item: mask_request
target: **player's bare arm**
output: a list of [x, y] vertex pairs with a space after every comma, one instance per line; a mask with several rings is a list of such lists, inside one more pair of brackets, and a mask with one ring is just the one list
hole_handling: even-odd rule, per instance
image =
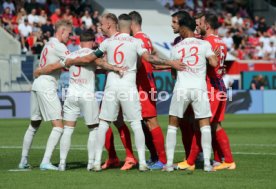
[[164, 70], [171, 69], [171, 66], [167, 65], [158, 65], [154, 64], [152, 65], [154, 70]]
[[44, 67], [43, 68], [39, 67], [34, 71], [34, 75], [36, 78], [40, 76], [41, 75], [47, 75], [53, 72], [62, 68], [63, 68], [63, 65], [59, 62], [61, 61], [58, 61], [52, 64], [50, 64]]
[[109, 64], [103, 59], [101, 58], [97, 58], [95, 61], [96, 65], [97, 65], [106, 70], [113, 71], [118, 73], [122, 76], [125, 70], [126, 72], [127, 68], [123, 67], [120, 67]]
[[218, 65], [218, 59], [216, 55], [213, 55], [207, 58], [208, 59], [208, 63], [213, 67], [217, 67]]
[[175, 68], [175, 69], [180, 71], [184, 70], [186, 66], [179, 60], [173, 60], [175, 61], [170, 60], [166, 60], [154, 55], [152, 55], [147, 52], [143, 53], [141, 57], [145, 59], [147, 61], [153, 64], [160, 65], [167, 65], [172, 67]]
[[65, 59], [64, 63], [66, 67], [69, 67], [73, 65], [81, 65], [79, 66], [87, 64], [94, 62], [97, 58], [97, 56], [93, 53], [90, 54], [82, 57], [79, 57], [72, 59], [71, 58]]

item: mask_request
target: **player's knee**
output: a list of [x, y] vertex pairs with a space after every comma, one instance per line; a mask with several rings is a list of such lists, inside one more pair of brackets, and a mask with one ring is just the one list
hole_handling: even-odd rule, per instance
[[169, 125], [178, 127], [179, 123], [178, 125], [178, 117], [174, 116], [171, 116], [170, 114], [169, 119]]
[[145, 119], [145, 121], [147, 125], [147, 127], [151, 130], [156, 128], [160, 126], [159, 125], [156, 117], [151, 117], [153, 118], [149, 118]]
[[207, 125], [211, 125], [210, 124], [209, 118], [201, 118], [203, 119], [199, 119], [199, 126], [202, 127]]
[[31, 124], [31, 126], [36, 129], [39, 128], [40, 124], [41, 124], [42, 120], [37, 120], [33, 121], [32, 119]]

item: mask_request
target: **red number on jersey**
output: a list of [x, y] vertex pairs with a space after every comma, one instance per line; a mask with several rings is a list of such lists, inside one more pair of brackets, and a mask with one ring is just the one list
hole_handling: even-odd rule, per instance
[[45, 66], [46, 65], [46, 61], [47, 61], [46, 57], [48, 53], [48, 51], [47, 46], [43, 51], [41, 55], [42, 57], [41, 56], [40, 66], [41, 68]]
[[77, 73], [73, 72], [73, 76], [75, 77], [78, 77], [80, 75], [81, 71], [81, 66], [77, 66], [78, 70], [78, 72]]
[[[197, 56], [198, 50], [198, 48], [194, 46], [195, 47], [191, 47], [190, 49], [190, 53], [192, 53], [192, 54], [190, 55], [195, 57], [195, 61], [194, 63], [190, 63], [188, 60], [187, 63], [189, 66], [193, 66], [197, 64], [199, 59], [198, 54]], [[181, 62], [185, 63], [183, 61], [183, 60], [185, 56], [185, 48], [182, 49], [177, 52], [180, 53], [181, 53]], [[194, 48], [195, 50], [193, 54], [192, 51]]]
[[[124, 43], [122, 43], [115, 48], [114, 56], [114, 60], [116, 64], [121, 64], [123, 62], [124, 58], [124, 53], [122, 51], [118, 51], [119, 49]], [[120, 61], [118, 61], [117, 56], [120, 55]]]

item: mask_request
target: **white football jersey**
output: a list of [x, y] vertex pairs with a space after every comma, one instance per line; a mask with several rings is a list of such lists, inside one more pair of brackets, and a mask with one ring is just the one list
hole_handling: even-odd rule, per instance
[[[68, 95], [72, 96], [71, 95], [80, 97], [84, 97], [84, 95], [89, 95], [94, 93], [95, 89], [95, 75], [96, 65], [92, 63], [89, 64], [84, 66], [71, 66], [69, 70], [70, 77], [69, 82]], [[70, 58], [73, 59], [77, 57], [82, 57], [90, 54], [93, 53], [93, 50], [88, 48], [81, 48], [80, 50], [73, 52], [66, 56], [66, 58]]]
[[112, 72], [109, 72], [107, 78], [106, 86], [127, 86], [132, 85], [130, 86], [136, 85], [137, 60], [139, 54], [140, 57], [144, 52], [148, 51], [143, 46], [143, 42], [140, 40], [133, 37], [128, 34], [124, 33], [119, 33], [114, 36], [103, 41], [100, 45], [99, 49], [103, 52], [107, 53], [107, 62], [112, 65], [115, 65], [127, 67], [128, 69], [122, 78], [116, 73]]
[[[57, 61], [65, 59], [66, 55], [70, 53], [65, 45], [62, 43], [56, 38], [50, 38], [49, 42], [47, 42], [42, 51], [40, 57], [40, 61], [39, 66], [42, 68], [50, 64], [56, 63]], [[60, 74], [60, 70], [58, 70], [48, 75], [42, 75], [35, 79], [33, 83], [32, 90], [45, 92], [51, 90], [49, 91], [55, 90], [56, 92], [58, 85], [58, 81]]]
[[207, 90], [206, 81], [206, 58], [211, 57], [209, 56], [215, 55], [209, 42], [195, 38], [186, 38], [180, 42], [173, 47], [171, 51], [171, 58], [174, 60], [180, 60], [187, 66], [185, 70], [177, 72], [177, 80], [175, 85], [175, 89], [183, 89], [193, 88], [198, 89]]

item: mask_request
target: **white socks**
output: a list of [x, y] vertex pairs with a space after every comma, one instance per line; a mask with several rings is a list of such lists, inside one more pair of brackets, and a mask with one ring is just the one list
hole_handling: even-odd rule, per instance
[[62, 136], [60, 140], [60, 164], [64, 164], [66, 163], [66, 159], [69, 151], [70, 150], [71, 142], [71, 137], [73, 133], [74, 129], [74, 127], [68, 126], [65, 125], [64, 128]]
[[46, 164], [50, 163], [51, 155], [52, 157], [52, 152], [54, 151], [55, 147], [57, 144], [60, 138], [63, 131], [63, 128], [57, 127], [53, 127], [53, 128], [47, 142], [46, 148], [42, 162], [42, 164]]
[[178, 128], [174, 126], [169, 125], [168, 127], [166, 139], [166, 146], [167, 162], [167, 166], [172, 166], [173, 164], [174, 156], [174, 152], [176, 144], [176, 138], [177, 130]]
[[206, 166], [210, 166], [210, 161], [212, 148], [211, 129], [210, 125], [205, 125], [207, 126], [204, 126], [200, 128], [201, 134], [201, 144], [203, 152], [204, 161], [204, 165]]
[[98, 129], [98, 127], [94, 127], [96, 128], [89, 128], [89, 135], [87, 144], [88, 154], [88, 164], [92, 164], [94, 163], [95, 155], [96, 141], [98, 140], [96, 140]]
[[28, 157], [29, 151], [31, 147], [33, 139], [34, 136], [37, 130], [37, 128], [32, 127], [31, 124], [30, 124], [26, 132], [23, 140], [22, 153], [20, 164], [27, 164], [28, 162]]
[[95, 150], [95, 160], [94, 165], [101, 165], [101, 160], [103, 148], [105, 143], [106, 133], [109, 127], [109, 123], [103, 120], [100, 120], [99, 125], [99, 126], [96, 139], [97, 142]]
[[130, 125], [134, 133], [135, 142], [136, 148], [138, 152], [139, 164], [142, 165], [146, 165], [145, 156], [145, 138], [142, 127], [140, 119], [139, 121], [131, 121]]

